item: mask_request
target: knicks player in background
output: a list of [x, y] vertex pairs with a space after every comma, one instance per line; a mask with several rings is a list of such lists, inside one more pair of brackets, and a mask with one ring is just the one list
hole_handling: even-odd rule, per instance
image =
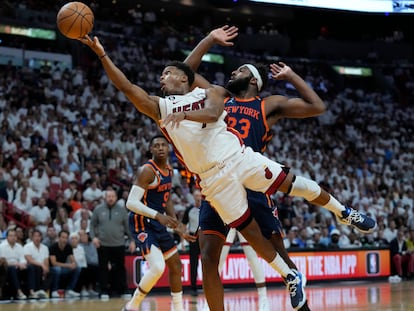
[[[136, 290], [132, 298], [126, 305], [124, 309], [126, 311], [138, 310], [142, 301], [163, 274], [166, 264], [169, 269], [169, 280], [174, 311], [183, 311], [182, 292], [182, 280], [181, 282], [182, 270], [181, 261], [175, 244], [172, 235], [167, 231], [167, 227], [175, 227], [177, 223], [174, 207], [170, 198], [172, 183], [172, 170], [168, 163], [169, 144], [165, 137], [160, 135], [152, 138], [149, 145], [152, 158], [145, 163], [140, 167], [134, 184], [131, 189], [138, 188], [144, 189], [141, 202], [131, 202], [131, 197], [128, 198], [127, 207], [131, 205], [144, 205], [139, 213], [130, 212], [129, 217], [129, 226], [133, 237], [143, 256], [148, 263], [149, 268], [142, 277]], [[183, 235], [183, 238], [193, 241], [189, 235]]]
[[[243, 65], [233, 71], [226, 87], [229, 95], [225, 100], [225, 109], [228, 114], [229, 125], [238, 130], [245, 144], [257, 152], [263, 153], [272, 137], [271, 128], [278, 121], [283, 118], [305, 118], [321, 115], [326, 108], [322, 100], [311, 87], [285, 63], [270, 64], [270, 71], [273, 79], [290, 81], [302, 98], [290, 98], [279, 95], [275, 95], [262, 98], [258, 94], [266, 87], [268, 76], [268, 68], [262, 65], [256, 66], [249, 64]], [[223, 264], [236, 235], [235, 229], [231, 228], [227, 235], [226, 243], [223, 248], [224, 241], [223, 236], [226, 232], [226, 227], [208, 202], [204, 201], [200, 210], [200, 232], [199, 236], [203, 268], [203, 284], [206, 297], [211, 311], [219, 311], [224, 310], [223, 300], [217, 297], [223, 297], [223, 287], [218, 273], [222, 270]], [[278, 252], [291, 269], [297, 270], [296, 266], [290, 259], [283, 242], [283, 231], [277, 216], [277, 211], [272, 212], [272, 204], [270, 198], [264, 194], [246, 189], [249, 206], [264, 235], [271, 240]], [[199, 66], [203, 55], [215, 44], [230, 46], [237, 33], [237, 28], [225, 26], [214, 30], [198, 44], [185, 61], [195, 72]], [[358, 215], [358, 212], [345, 207], [325, 205], [330, 196], [315, 183], [300, 177], [296, 177], [314, 192], [314, 204], [321, 205], [331, 210], [339, 218], [345, 218], [346, 222], [355, 226], [362, 231], [368, 232], [372, 228], [368, 225], [369, 221], [364, 221], [364, 216], [357, 216], [362, 222], [348, 221], [345, 216]], [[271, 310], [267, 302], [264, 272], [256, 253], [241, 234], [237, 232], [238, 237], [249, 262], [259, 294], [259, 311]], [[193, 86], [207, 87], [211, 84], [198, 76]], [[297, 309], [295, 298], [297, 287], [290, 288], [288, 283], [288, 287], [292, 301], [292, 306]], [[310, 310], [306, 302], [299, 310], [303, 311]], [[300, 285], [305, 286], [305, 277]]]

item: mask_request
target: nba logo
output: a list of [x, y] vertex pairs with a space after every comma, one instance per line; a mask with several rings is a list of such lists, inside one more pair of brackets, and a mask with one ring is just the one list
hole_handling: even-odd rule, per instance
[[367, 254], [367, 273], [370, 274], [378, 274], [379, 272], [379, 257], [378, 253], [375, 253], [371, 252]]

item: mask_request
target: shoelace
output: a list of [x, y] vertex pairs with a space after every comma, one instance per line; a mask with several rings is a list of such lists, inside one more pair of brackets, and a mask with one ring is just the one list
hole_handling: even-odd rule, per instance
[[347, 218], [350, 223], [355, 222], [363, 222], [363, 218], [361, 214], [357, 211], [355, 210], [351, 210], [351, 212], [349, 216]]
[[291, 281], [288, 281], [288, 286], [290, 294], [292, 297], [296, 296], [297, 290], [297, 286], [299, 282], [298, 277], [294, 277], [296, 278]]

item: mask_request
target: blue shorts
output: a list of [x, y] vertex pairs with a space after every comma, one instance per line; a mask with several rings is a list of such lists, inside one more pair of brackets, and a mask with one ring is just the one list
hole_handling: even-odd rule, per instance
[[137, 247], [139, 247], [142, 254], [144, 256], [148, 254], [152, 245], [158, 247], [162, 252], [165, 255], [172, 251], [176, 249], [176, 245], [172, 236], [163, 225], [161, 229], [160, 227], [153, 228], [149, 221], [144, 227], [136, 225], [134, 215], [133, 213], [130, 213], [129, 218], [129, 228], [132, 236], [135, 241]]
[[[247, 194], [248, 204], [251, 211], [251, 214], [258, 224], [264, 237], [270, 240], [271, 234], [283, 234], [283, 230], [280, 222], [277, 216], [277, 210], [267, 196], [260, 192], [255, 192], [247, 189]], [[199, 224], [201, 231], [205, 234], [215, 234], [225, 239], [227, 235], [229, 228], [222, 220], [218, 214], [207, 201], [203, 201], [200, 209]]]

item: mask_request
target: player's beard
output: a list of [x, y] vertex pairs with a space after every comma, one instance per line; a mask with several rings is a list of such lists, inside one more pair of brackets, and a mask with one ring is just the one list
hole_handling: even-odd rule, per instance
[[247, 90], [250, 82], [251, 77], [244, 77], [246, 78], [241, 78], [236, 80], [230, 81], [226, 84], [226, 89], [231, 92], [231, 93], [236, 95]]

